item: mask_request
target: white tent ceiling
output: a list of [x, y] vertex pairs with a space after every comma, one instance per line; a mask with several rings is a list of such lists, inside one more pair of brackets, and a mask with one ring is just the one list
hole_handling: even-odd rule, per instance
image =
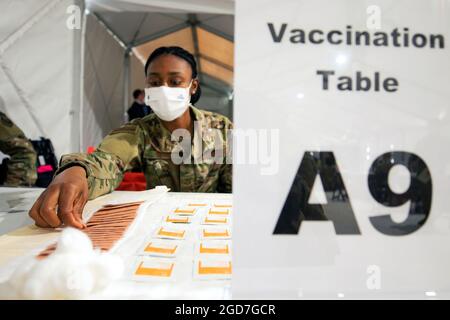
[[234, 17], [230, 15], [202, 14], [187, 14], [165, 13], [143, 12], [96, 12], [100, 18], [126, 46], [136, 46], [190, 26], [194, 24], [206, 30], [208, 30], [233, 42], [234, 28]]
[[[52, 139], [58, 157], [67, 152], [85, 151], [86, 145], [94, 145], [110, 130], [121, 124], [124, 108], [129, 102], [127, 96], [132, 89], [129, 85], [143, 80], [143, 73], [139, 74], [138, 52], [145, 55], [152, 45], [170, 36], [186, 29], [191, 31], [190, 40], [199, 60], [205, 89], [226, 94], [232, 84], [225, 79], [232, 79], [232, 61], [221, 61], [219, 46], [213, 46], [207, 51], [200, 38], [207, 44], [211, 44], [211, 37], [232, 44], [234, 0], [76, 0], [1, 0], [0, 10], [5, 18], [0, 20], [0, 106], [23, 130], [30, 138], [35, 139], [42, 135]], [[73, 30], [67, 28], [67, 19], [71, 13], [68, 7], [76, 5], [84, 12], [85, 6], [92, 14], [82, 16], [82, 28]], [[218, 100], [204, 100], [212, 107]], [[213, 77], [224, 71], [225, 77]], [[129, 57], [133, 47], [135, 55]]]
[[0, 10], [2, 17], [0, 21], [0, 98], [3, 111], [20, 127], [29, 138], [36, 139], [43, 136], [51, 139], [58, 155], [79, 148], [78, 135], [79, 129], [78, 122], [80, 66], [79, 62], [80, 54], [79, 47], [75, 44], [80, 42], [80, 34], [66, 27], [67, 13], [67, 8], [75, 3], [83, 10], [83, 2], [75, 0], [48, 0], [44, 1], [26, 0], [1, 0], [0, 5]]
[[[234, 16], [222, 12], [229, 12], [233, 1], [163, 1], [146, 1], [147, 7], [143, 7], [143, 1], [88, 1], [87, 5], [89, 13], [86, 17], [86, 30], [84, 56], [84, 91], [82, 125], [81, 150], [85, 150], [89, 146], [94, 146], [111, 130], [123, 123], [125, 111], [132, 101], [131, 92], [137, 88], [143, 88], [145, 84], [143, 66], [150, 53], [159, 46], [181, 46], [194, 54], [198, 62], [199, 76], [202, 88], [202, 97], [196, 106], [224, 114], [232, 118], [232, 101], [234, 37]], [[186, 13], [194, 6], [202, 5], [202, 10], [195, 13]], [[210, 5], [210, 10], [215, 13], [207, 13], [206, 3]], [[164, 9], [158, 6], [163, 3], [170, 5]], [[225, 2], [229, 7], [225, 10]], [[170, 6], [177, 7], [176, 11]]]
[[110, 11], [114, 12], [125, 11], [134, 11], [173, 12], [189, 12], [204, 13], [227, 14], [234, 14], [234, 0], [87, 0], [87, 6], [90, 11]]
[[216, 87], [207, 80], [202, 82], [207, 86], [209, 85], [220, 92], [227, 93], [231, 90], [233, 76], [234, 26], [234, 17], [230, 15], [204, 14], [165, 13], [145, 12], [109, 12], [101, 11], [92, 13], [114, 36], [117, 41], [126, 49], [132, 49], [140, 61], [144, 63], [151, 52], [159, 46], [168, 45], [180, 45], [195, 55], [199, 64], [200, 73], [216, 79], [224, 83]]

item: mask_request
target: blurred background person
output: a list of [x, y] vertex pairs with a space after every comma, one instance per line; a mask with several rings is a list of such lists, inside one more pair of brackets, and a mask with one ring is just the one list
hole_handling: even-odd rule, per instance
[[137, 89], [133, 91], [133, 95], [134, 101], [130, 108], [127, 110], [129, 122], [130, 121], [136, 118], [142, 118], [147, 115], [149, 115], [152, 111], [150, 107], [146, 105], [144, 101], [145, 99], [145, 94], [144, 90], [140, 89]]
[[32, 186], [35, 184], [37, 177], [36, 164], [37, 158], [36, 153], [31, 142], [26, 138], [22, 130], [17, 127], [6, 115], [6, 114], [0, 111], [0, 151], [9, 156], [9, 159], [5, 158], [0, 168], [0, 183], [3, 183], [7, 186]]

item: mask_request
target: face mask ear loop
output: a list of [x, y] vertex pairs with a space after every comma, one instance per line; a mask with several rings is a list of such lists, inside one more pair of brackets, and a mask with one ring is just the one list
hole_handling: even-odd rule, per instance
[[190, 89], [192, 85], [194, 78], [192, 78], [187, 88]]
[[[192, 96], [190, 93], [190, 91], [194, 78], [192, 78], [188, 87], [187, 88], [189, 93], [190, 99], [188, 100], [190, 100]], [[188, 105], [192, 105], [190, 101], [188, 103]]]

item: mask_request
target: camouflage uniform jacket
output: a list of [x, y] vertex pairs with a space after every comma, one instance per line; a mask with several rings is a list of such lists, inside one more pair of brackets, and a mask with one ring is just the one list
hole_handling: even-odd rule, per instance
[[36, 153], [30, 141], [26, 138], [24, 134], [4, 113], [0, 112], [0, 151], [10, 156], [7, 167], [7, 172], [5, 185], [10, 186], [33, 186], [37, 179], [36, 162], [37, 158]]
[[[142, 118], [136, 119], [111, 132], [100, 144], [96, 151], [89, 155], [81, 153], [77, 153], [65, 155], [61, 158], [60, 167], [56, 174], [73, 165], [80, 165], [86, 170], [89, 189], [89, 200], [110, 192], [119, 185], [122, 180], [124, 172], [134, 170], [144, 172], [148, 189], [161, 185], [165, 185], [173, 191], [180, 192], [231, 192], [232, 178], [232, 166], [229, 162], [231, 158], [230, 151], [227, 147], [228, 139], [227, 131], [233, 127], [231, 121], [224, 116], [195, 108], [191, 105], [190, 110], [194, 123], [194, 136], [188, 147], [189, 152], [180, 154], [185, 156], [185, 160], [182, 164], [177, 160], [173, 161], [172, 154], [174, 150], [180, 150], [180, 142], [172, 139], [171, 133], [163, 126], [161, 121], [154, 113]], [[218, 162], [216, 158], [210, 160], [205, 155], [216, 157], [224, 156]]]

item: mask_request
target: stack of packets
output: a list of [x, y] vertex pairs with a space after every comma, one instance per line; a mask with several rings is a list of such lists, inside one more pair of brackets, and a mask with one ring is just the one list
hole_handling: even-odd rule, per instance
[[[138, 251], [138, 257], [134, 265], [132, 279], [137, 280], [174, 280], [177, 273], [177, 268], [192, 268], [194, 280], [226, 280], [231, 279], [232, 272], [231, 251], [231, 226], [232, 204], [223, 202], [219, 203], [184, 202], [163, 214], [161, 223], [157, 227], [154, 233], [146, 239]], [[188, 250], [194, 250], [193, 254], [189, 254]]]

